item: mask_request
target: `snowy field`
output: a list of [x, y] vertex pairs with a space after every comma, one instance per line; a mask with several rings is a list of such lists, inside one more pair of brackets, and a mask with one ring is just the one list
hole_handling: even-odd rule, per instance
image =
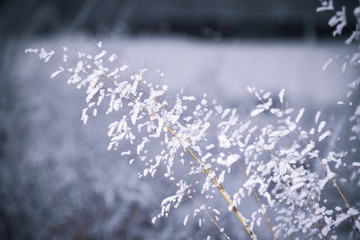
[[[187, 227], [183, 226], [184, 215], [191, 214], [195, 204], [188, 200], [155, 225], [151, 224], [151, 218], [159, 212], [162, 199], [172, 194], [177, 189], [161, 176], [138, 179], [138, 171], [143, 167], [139, 164], [129, 165], [128, 159], [117, 152], [108, 151], [107, 125], [114, 120], [114, 115], [109, 118], [100, 115], [89, 120], [86, 127], [80, 122], [81, 109], [86, 105], [83, 94], [67, 84], [63, 75], [51, 80], [50, 75], [58, 66], [57, 55], [47, 63], [40, 62], [37, 56], [24, 54], [25, 47], [60, 50], [65, 41], [70, 50], [95, 52], [96, 46], [93, 40], [82, 36], [72, 37], [60, 35], [52, 38], [30, 40], [11, 44], [4, 56], [10, 61], [3, 65], [1, 93], [12, 107], [2, 110], [3, 129], [10, 129], [6, 134], [6, 160], [1, 167], [1, 185], [8, 216], [21, 224], [13, 237], [19, 239], [31, 236], [36, 239], [131, 239], [205, 239], [209, 235], [214, 239], [223, 239], [218, 229], [209, 221], [204, 223], [202, 228], [198, 228], [198, 219], [190, 218]], [[169, 100], [184, 87], [188, 94], [200, 98], [206, 92], [210, 99], [216, 99], [225, 107], [235, 107], [248, 114], [256, 102], [246, 89], [248, 85], [278, 93], [282, 88], [286, 88], [286, 103], [296, 109], [306, 107], [304, 118], [312, 120], [316, 111], [321, 110], [335, 122], [334, 128], [343, 126], [346, 112], [336, 106], [337, 101], [345, 99], [347, 83], [355, 77], [356, 69], [349, 68], [343, 74], [341, 70], [344, 57], [352, 50], [339, 43], [297, 41], [291, 42], [241, 41], [214, 42], [184, 38], [114, 38], [101, 39], [105, 50], [118, 54], [120, 63], [128, 63], [134, 70], [146, 65], [150, 72], [148, 81], [169, 86]], [[224, 210], [220, 222], [232, 239], [244, 239], [247, 235], [243, 228], [232, 214]], [[259, 239], [272, 239], [266, 223], [262, 222], [262, 227], [255, 227]], [[337, 54], [338, 58], [323, 72], [323, 65]], [[160, 79], [156, 73], [160, 69], [165, 75]], [[132, 149], [131, 145], [124, 145], [123, 150]], [[225, 202], [221, 199], [213, 202], [220, 205]], [[251, 206], [257, 203], [243, 201]], [[242, 209], [245, 216], [248, 206]], [[239, 176], [234, 182], [244, 180]], [[351, 198], [352, 193], [344, 191]]]

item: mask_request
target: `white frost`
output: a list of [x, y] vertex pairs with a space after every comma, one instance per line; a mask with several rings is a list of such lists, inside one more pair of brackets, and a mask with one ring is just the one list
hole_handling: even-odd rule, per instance
[[279, 94], [278, 97], [279, 95], [279, 99], [282, 104], [283, 104], [285, 96], [285, 89], [282, 89]]
[[53, 50], [49, 52], [47, 52], [43, 49], [45, 48], [41, 48], [39, 56], [40, 59], [44, 59], [45, 62], [48, 62], [50, 59], [55, 53]]
[[25, 50], [25, 53], [36, 53], [40, 50], [36, 49], [33, 49], [29, 48]]
[[64, 71], [64, 68], [60, 67], [59, 70], [56, 71], [52, 73], [50, 77], [53, 78], [54, 78], [60, 74], [60, 73]]
[[357, 221], [355, 221], [355, 225], [358, 229], [360, 232], [360, 223], [357, 219]]
[[316, 113], [315, 120], [316, 125], [317, 124], [321, 114], [321, 111], [319, 111]]
[[330, 0], [328, 1], [322, 1], [322, 6], [317, 8], [316, 11], [319, 12], [326, 11], [330, 11], [334, 10], [333, 1], [334, 0]]
[[360, 167], [360, 162], [354, 162], [353, 161], [352, 166], [356, 167]]
[[188, 221], [189, 215], [185, 215], [187, 216], [185, 217], [183, 222], [184, 226], [186, 226]]
[[297, 122], [295, 123], [298, 123], [302, 117], [305, 110], [304, 108], [301, 108], [295, 121]]
[[104, 50], [93, 58], [95, 59], [93, 60], [98, 60], [102, 58], [104, 56], [106, 56], [104, 55], [108, 52]]
[[120, 155], [130, 155], [131, 151], [129, 150], [125, 152], [120, 153], [122, 154]]
[[108, 60], [111, 62], [114, 62], [117, 58], [116, 54], [112, 54], [109, 58]]
[[255, 117], [257, 115], [261, 113], [266, 109], [263, 108], [258, 108], [254, 110], [250, 113], [251, 117]]
[[197, 99], [193, 96], [184, 96], [183, 95], [182, 100], [187, 101], [193, 101]]
[[321, 121], [318, 127], [318, 132], [320, 133], [323, 129], [325, 127], [326, 123], [325, 121]]
[[330, 135], [331, 133], [331, 131], [328, 131], [324, 132], [320, 137], [319, 135], [318, 141], [320, 142]]

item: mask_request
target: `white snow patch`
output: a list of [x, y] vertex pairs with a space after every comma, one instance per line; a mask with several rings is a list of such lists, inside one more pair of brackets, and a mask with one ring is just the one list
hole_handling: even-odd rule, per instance
[[39, 50], [35, 48], [36, 49], [29, 48], [27, 49], [25, 49], [25, 53], [38, 53]]
[[250, 113], [251, 117], [254, 117], [261, 113], [266, 109], [263, 108], [258, 108], [254, 110]]
[[279, 99], [282, 104], [283, 104], [285, 96], [285, 89], [283, 88], [280, 92], [278, 96], [279, 96]]
[[360, 162], [354, 162], [353, 161], [352, 166], [359, 167], [360, 167]]
[[316, 125], [317, 124], [321, 114], [321, 111], [319, 111], [316, 113], [315, 120]]
[[102, 58], [102, 57], [106, 55], [107, 51], [103, 50], [103, 51], [94, 57], [94, 60], [98, 60]]
[[193, 101], [197, 99], [193, 96], [184, 96], [183, 95], [182, 100], [187, 101]]
[[331, 133], [331, 131], [328, 131], [324, 132], [320, 137], [319, 135], [318, 141], [320, 142], [330, 135]]
[[298, 123], [302, 117], [305, 110], [304, 108], [301, 108], [295, 121], [297, 122], [295, 123]]
[[326, 124], [326, 121], [321, 121], [318, 127], [318, 132], [320, 133], [322, 131]]
[[183, 222], [184, 226], [186, 226], [188, 222], [189, 215], [186, 215]]

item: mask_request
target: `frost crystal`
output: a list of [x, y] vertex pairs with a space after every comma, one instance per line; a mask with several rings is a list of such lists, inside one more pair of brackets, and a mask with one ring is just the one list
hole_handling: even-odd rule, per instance
[[325, 121], [321, 121], [318, 127], [318, 132], [320, 133], [323, 129], [325, 127], [326, 123]]
[[326, 71], [329, 65], [333, 62], [333, 58], [331, 58], [324, 64], [323, 69], [323, 71]]
[[296, 123], [300, 123], [299, 122], [302, 117], [305, 110], [303, 107], [301, 110], [300, 108], [300, 110], [297, 117], [295, 121]]
[[334, 0], [325, 1], [327, 0], [322, 0], [321, 3], [322, 1], [322, 6], [317, 8], [316, 11], [319, 12], [326, 11], [330, 11], [334, 10], [333, 1]]
[[318, 141], [320, 142], [331, 134], [331, 131], [327, 131], [325, 132], [320, 136], [319, 137]]
[[279, 94], [278, 97], [279, 95], [279, 99], [282, 104], [283, 104], [285, 96], [285, 89], [282, 89]]
[[360, 167], [360, 162], [354, 162], [353, 161], [352, 166], [356, 167]]
[[188, 221], [189, 215], [185, 215], [187, 216], [185, 217], [183, 222], [184, 226], [186, 226]]
[[336, 26], [336, 30], [333, 31], [333, 36], [340, 35], [344, 27], [346, 26], [347, 22], [345, 12], [345, 7], [342, 7], [342, 11], [337, 11], [335, 16], [332, 17], [329, 21], [329, 25], [332, 27]]
[[50, 59], [55, 53], [53, 50], [49, 52], [47, 52], [43, 49], [45, 48], [41, 48], [39, 56], [40, 59], [44, 59], [45, 62], [48, 62]]
[[39, 50], [37, 49], [33, 49], [29, 48], [25, 50], [25, 53], [38, 53]]

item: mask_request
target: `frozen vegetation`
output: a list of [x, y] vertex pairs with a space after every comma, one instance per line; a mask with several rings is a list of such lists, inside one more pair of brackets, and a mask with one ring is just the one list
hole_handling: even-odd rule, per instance
[[[61, 36], [11, 43], [3, 56], [12, 64], [3, 64], [2, 78], [13, 80], [1, 83], [2, 101], [12, 102], [12, 108], [1, 108], [2, 128], [0, 134], [2, 144], [0, 153], [6, 156], [1, 168], [1, 213], [6, 215], [2, 228], [6, 238], [65, 239], [263, 239], [358, 239], [360, 235], [359, 209], [360, 167], [359, 152], [360, 122], [358, 63], [360, 55], [354, 47], [338, 43], [305, 41], [299, 42], [246, 42], [237, 40], [219, 43], [177, 38], [125, 38], [108, 37], [99, 41], [80, 36]], [[333, 1], [322, 1], [317, 11], [334, 11], [334, 16], [329, 21], [334, 36], [339, 36], [347, 25], [346, 8], [334, 9]], [[345, 43], [354, 45], [359, 36], [357, 25]], [[17, 232], [5, 232], [20, 223]], [[357, 18], [360, 11], [357, 7], [352, 13]]]
[[[307, 43], [207, 43], [175, 39], [110, 39], [101, 43], [79, 37], [70, 39], [64, 48], [52, 48], [53, 40], [46, 42], [34, 41], [28, 50], [47, 62], [46, 69], [33, 63], [30, 56], [21, 56], [23, 70], [20, 75], [39, 69], [37, 82], [26, 82], [23, 92], [37, 91], [38, 98], [28, 98], [39, 114], [30, 113], [36, 132], [27, 153], [38, 165], [55, 161], [46, 159], [46, 155], [56, 156], [61, 183], [68, 187], [81, 178], [85, 185], [79, 193], [74, 187], [64, 191], [73, 195], [72, 207], [80, 209], [92, 206], [93, 220], [88, 223], [94, 233], [86, 227], [78, 234], [116, 236], [116, 230], [131, 218], [136, 226], [127, 226], [123, 236], [131, 237], [136, 228], [141, 227], [140, 236], [150, 240], [154, 236], [165, 239], [174, 234], [180, 238], [232, 237], [236, 238], [250, 236], [254, 238], [287, 237], [323, 236], [335, 238], [348, 231], [338, 224], [357, 214], [356, 205], [358, 196], [347, 183], [357, 186], [357, 177], [341, 177], [348, 171], [358, 170], [349, 161], [353, 161], [353, 153], [346, 154], [341, 139], [348, 137], [343, 133], [349, 127], [346, 121], [348, 112], [344, 106], [335, 103], [343, 99], [347, 89], [338, 79], [353, 78], [352, 69], [341, 74], [342, 61], [336, 60], [323, 71], [322, 67], [335, 52], [345, 55], [344, 48], [338, 45]], [[349, 210], [333, 184], [332, 178], [348, 196]], [[54, 113], [53, 117], [43, 116], [46, 105]], [[98, 216], [99, 208], [106, 212], [110, 209], [118, 209], [114, 212]], [[70, 90], [66, 85], [66, 81], [83, 91]], [[144, 57], [140, 62], [131, 62], [140, 55]], [[80, 118], [88, 126], [84, 127], [77, 124]], [[58, 130], [45, 130], [44, 126], [49, 125]], [[249, 83], [267, 90], [250, 87], [246, 88]], [[102, 205], [94, 207], [92, 201], [99, 201]], [[55, 219], [68, 219], [62, 214]], [[36, 143], [40, 151], [34, 151]], [[87, 195], [96, 195], [95, 200]], [[68, 206], [58, 201], [63, 208]], [[106, 148], [116, 152], [105, 152]], [[39, 131], [45, 131], [39, 138]], [[44, 74], [55, 79], [47, 79]], [[83, 106], [82, 115], [79, 106]]]

